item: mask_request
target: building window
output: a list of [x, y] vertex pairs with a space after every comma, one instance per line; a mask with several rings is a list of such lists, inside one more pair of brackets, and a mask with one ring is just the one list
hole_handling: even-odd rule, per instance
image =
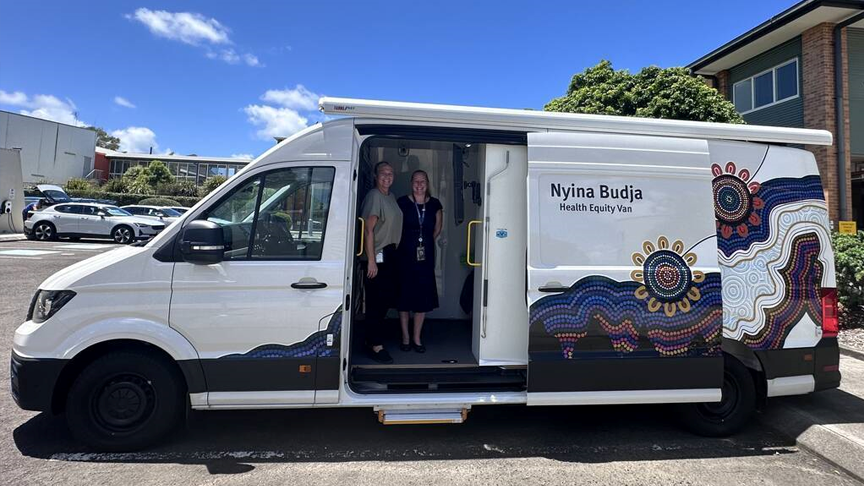
[[733, 84], [733, 102], [738, 113], [744, 114], [764, 108], [799, 96], [798, 58], [797, 58]]

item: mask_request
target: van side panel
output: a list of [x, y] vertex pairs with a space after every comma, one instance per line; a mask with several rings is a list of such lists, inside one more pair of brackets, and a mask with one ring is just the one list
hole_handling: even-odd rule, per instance
[[585, 393], [611, 392], [625, 402], [635, 390], [663, 391], [669, 402], [678, 400], [676, 391], [686, 390], [700, 401], [719, 400], [723, 373], [721, 346], [723, 304], [714, 224], [708, 149], [706, 141], [654, 137], [550, 132], [529, 135], [528, 220], [529, 225], [528, 296], [530, 313], [529, 328], [528, 404], [585, 403]]
[[818, 172], [813, 155], [803, 150], [754, 144], [710, 141], [712, 178], [717, 232], [718, 259], [723, 281], [723, 337], [743, 343], [755, 352], [761, 363], [767, 379], [814, 374], [814, 349], [822, 339], [822, 309], [820, 288], [835, 288], [834, 260], [830, 240], [828, 213]]

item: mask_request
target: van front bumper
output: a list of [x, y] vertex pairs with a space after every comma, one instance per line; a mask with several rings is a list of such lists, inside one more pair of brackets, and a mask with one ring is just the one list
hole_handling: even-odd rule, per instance
[[67, 361], [58, 359], [32, 358], [23, 358], [13, 351], [11, 358], [11, 368], [10, 373], [12, 397], [21, 409], [36, 411], [51, 411], [53, 395], [56, 383]]

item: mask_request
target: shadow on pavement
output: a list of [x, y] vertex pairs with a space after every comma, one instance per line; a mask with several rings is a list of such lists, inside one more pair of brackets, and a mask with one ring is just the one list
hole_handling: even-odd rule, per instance
[[747, 430], [731, 438], [713, 439], [698, 437], [680, 428], [674, 419], [674, 408], [657, 406], [543, 407], [496, 406], [474, 408], [465, 424], [382, 426], [370, 409], [319, 409], [309, 410], [192, 412], [187, 427], [159, 447], [136, 453], [93, 454], [73, 441], [62, 417], [41, 413], [14, 430], [14, 442], [23, 455], [43, 459], [122, 463], [172, 463], [205, 465], [212, 474], [239, 474], [253, 469], [248, 463], [284, 462], [402, 461], [542, 457], [563, 461], [588, 463], [753, 456], [798, 453], [795, 443], [753, 422]]
[[784, 422], [784, 436], [797, 437], [814, 425], [852, 425], [861, 426], [864, 433], [864, 399], [855, 395], [839, 389], [832, 389], [806, 395], [770, 399], [764, 414], [769, 414], [780, 407], [789, 406], [796, 411], [796, 420]]

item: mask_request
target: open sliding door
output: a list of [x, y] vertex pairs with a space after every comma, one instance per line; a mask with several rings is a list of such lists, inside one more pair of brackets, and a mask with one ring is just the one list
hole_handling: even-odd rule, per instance
[[549, 133], [528, 134], [528, 302], [530, 315], [528, 405], [720, 401], [723, 370], [721, 280], [717, 261], [716, 234], [708, 146], [704, 140], [588, 133]]

